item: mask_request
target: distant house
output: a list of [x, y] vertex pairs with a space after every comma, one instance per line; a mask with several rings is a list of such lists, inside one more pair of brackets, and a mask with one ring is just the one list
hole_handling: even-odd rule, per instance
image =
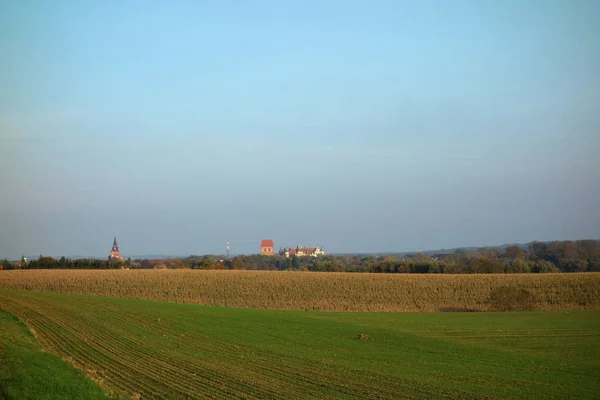
[[260, 250], [260, 254], [264, 256], [270, 256], [274, 255], [274, 245], [273, 240], [268, 239], [270, 240], [262, 240]]
[[288, 258], [296, 256], [297, 257], [309, 256], [314, 257], [324, 256], [325, 254], [322, 248], [318, 247], [304, 247], [299, 245], [295, 248], [287, 248], [282, 251], [283, 255]]

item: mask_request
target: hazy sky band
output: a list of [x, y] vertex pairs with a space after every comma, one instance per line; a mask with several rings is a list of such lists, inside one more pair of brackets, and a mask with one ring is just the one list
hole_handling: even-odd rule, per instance
[[272, 238], [278, 246], [320, 245], [333, 252], [400, 251], [538, 240], [600, 238], [600, 163], [597, 156], [600, 146], [600, 4], [595, 1], [455, 1], [451, 2], [347, 1], [159, 2], [6, 2], [0, 6], [0, 258], [29, 254], [107, 256], [115, 234], [124, 254], [183, 254], [222, 253], [229, 238], [234, 253], [258, 252], [261, 239]]

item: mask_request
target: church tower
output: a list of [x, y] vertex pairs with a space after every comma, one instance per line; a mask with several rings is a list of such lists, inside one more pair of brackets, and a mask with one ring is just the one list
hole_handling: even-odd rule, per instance
[[119, 262], [124, 262], [124, 257], [120, 254], [115, 235], [114, 239], [112, 249], [108, 258], [108, 261]]

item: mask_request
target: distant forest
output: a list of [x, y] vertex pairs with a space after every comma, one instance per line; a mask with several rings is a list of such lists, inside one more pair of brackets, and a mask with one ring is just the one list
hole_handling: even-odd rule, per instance
[[481, 273], [545, 273], [568, 272], [600, 272], [600, 242], [596, 240], [533, 242], [523, 246], [518, 245], [508, 246], [503, 249], [497, 248], [459, 249], [447, 254], [432, 254], [418, 253], [402, 255], [344, 255], [317, 257], [297, 257], [289, 258], [279, 255], [270, 256], [250, 255], [242, 255], [227, 259], [221, 256], [210, 255], [158, 260], [128, 260], [123, 263], [116, 263], [95, 259], [68, 259], [64, 257], [58, 259], [42, 256], [32, 261], [15, 263], [5, 260], [0, 265], [0, 269], [114, 269], [123, 268], [146, 269], [156, 268], [187, 269], [281, 270], [339, 272], [388, 273], [435, 273], [458, 274]]

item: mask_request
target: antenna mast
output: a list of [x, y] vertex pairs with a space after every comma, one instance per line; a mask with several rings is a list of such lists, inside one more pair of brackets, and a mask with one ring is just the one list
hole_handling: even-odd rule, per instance
[[227, 258], [229, 258], [230, 252], [230, 244], [228, 239], [226, 242], [226, 254]]

